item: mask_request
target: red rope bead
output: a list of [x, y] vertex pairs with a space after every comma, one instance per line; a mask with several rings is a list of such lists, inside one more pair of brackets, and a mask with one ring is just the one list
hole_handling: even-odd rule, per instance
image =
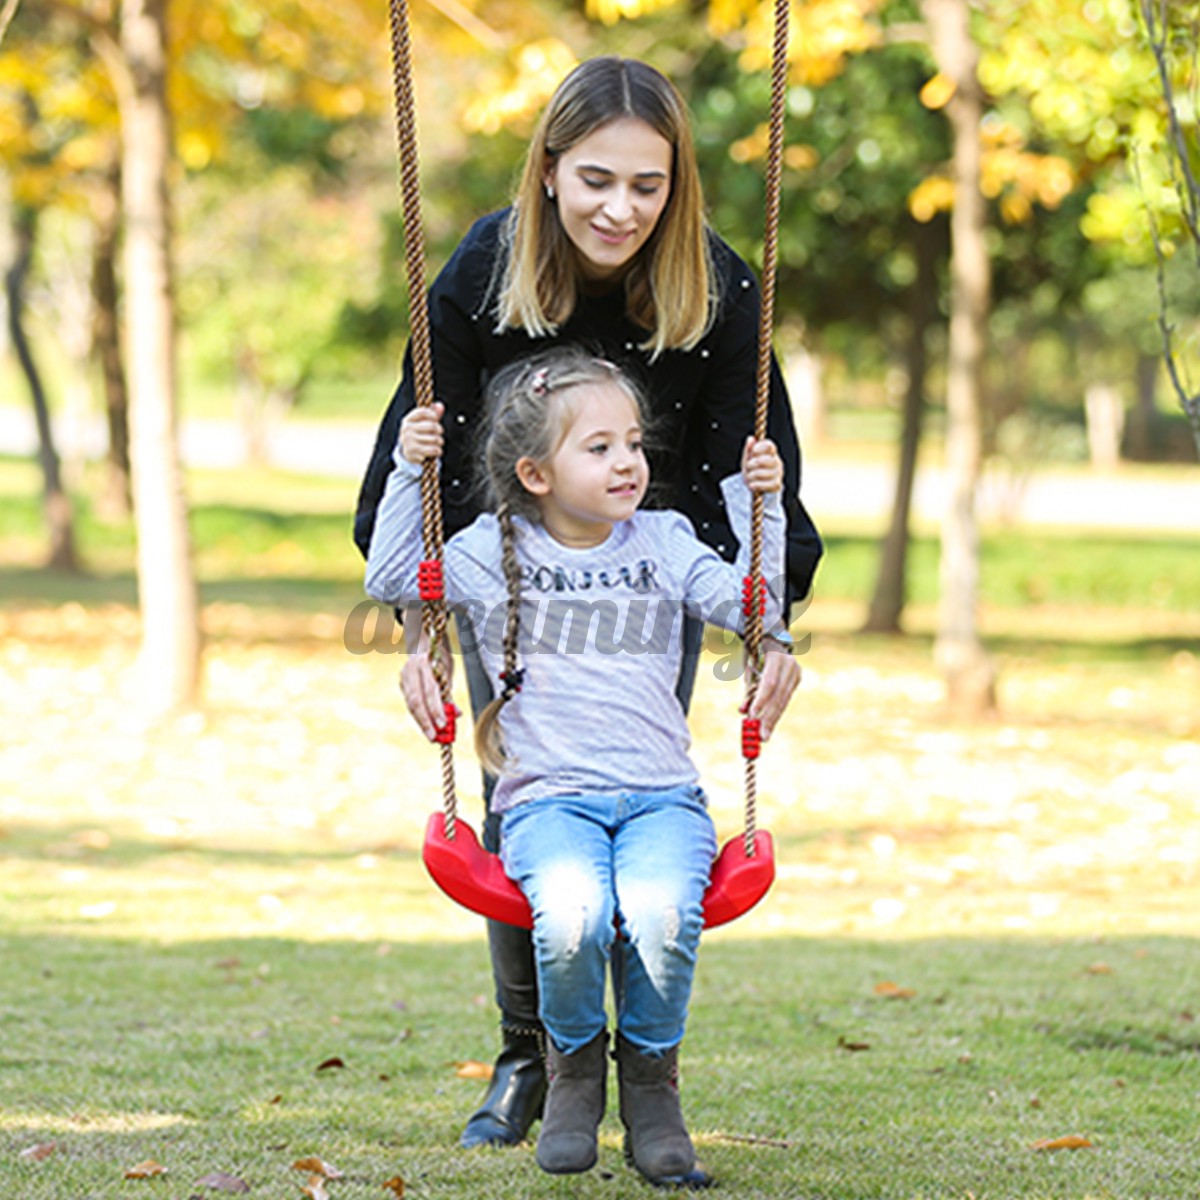
[[753, 718], [744, 718], [742, 724], [742, 749], [743, 757], [747, 759], [755, 759], [759, 756], [761, 748], [761, 723], [759, 719]]
[[453, 744], [456, 734], [456, 723], [457, 709], [452, 703], [446, 703], [444, 707], [446, 722], [436, 733], [435, 741], [440, 744]]
[[418, 567], [418, 590], [420, 598], [425, 601], [444, 599], [444, 588], [443, 565], [440, 560], [423, 560]]
[[[753, 614], [755, 602], [754, 598], [755, 588], [755, 582], [754, 577], [748, 575], [744, 578], [743, 587], [743, 613], [749, 619]], [[759, 615], [765, 615], [766, 609], [767, 587], [765, 579], [759, 578], [758, 583], [759, 598], [758, 603]]]

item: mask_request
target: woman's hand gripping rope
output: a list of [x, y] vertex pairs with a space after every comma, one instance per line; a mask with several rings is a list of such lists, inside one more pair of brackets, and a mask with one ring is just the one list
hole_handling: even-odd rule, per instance
[[[400, 688], [408, 710], [420, 729], [430, 741], [436, 741], [447, 722], [445, 706], [434, 670], [427, 631], [423, 627], [416, 647], [407, 647], [409, 653], [400, 675]], [[401, 424], [399, 439], [401, 454], [410, 464], [419, 465], [427, 459], [441, 457], [444, 445], [442, 418], [445, 406], [436, 402], [432, 405], [415, 407], [405, 417]], [[443, 646], [441, 663], [448, 679], [451, 671], [451, 656]]]
[[[747, 715], [759, 721], [762, 741], [768, 740], [801, 680], [801, 667], [791, 656], [786, 646], [769, 637], [763, 640], [763, 660], [753, 701]], [[775, 444], [769, 439], [758, 440], [751, 436], [746, 439], [741, 465], [744, 482], [750, 491], [765, 494], [782, 490], [784, 483], [783, 465]]]

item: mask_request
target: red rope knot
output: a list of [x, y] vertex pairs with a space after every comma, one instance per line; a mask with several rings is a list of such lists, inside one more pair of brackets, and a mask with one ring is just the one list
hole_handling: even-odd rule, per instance
[[454, 742], [456, 734], [456, 724], [457, 708], [451, 703], [445, 703], [444, 708], [446, 722], [436, 733], [434, 739], [438, 744], [448, 745]]
[[[744, 578], [743, 587], [743, 613], [748, 619], [754, 615], [755, 599], [755, 577], [748, 575]], [[767, 584], [765, 579], [760, 578], [757, 580], [758, 586], [758, 612], [760, 616], [765, 615], [767, 598]]]
[[418, 591], [422, 601], [440, 600], [444, 598], [444, 586], [443, 565], [441, 561], [434, 559], [420, 562], [418, 568]]
[[761, 748], [761, 721], [756, 718], [744, 718], [742, 724], [742, 749], [743, 757], [747, 759], [755, 759], [759, 756]]

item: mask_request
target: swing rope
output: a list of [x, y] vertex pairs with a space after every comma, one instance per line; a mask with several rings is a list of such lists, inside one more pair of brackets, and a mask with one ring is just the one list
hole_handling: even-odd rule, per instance
[[[406, 0], [390, 0], [389, 9], [400, 189], [401, 194], [415, 400], [418, 405], [432, 405], [435, 401], [425, 270], [424, 240], [420, 200], [419, 162], [408, 8]], [[453, 840], [458, 813], [453, 756], [456, 711], [452, 701], [452, 684], [446, 661], [448, 615], [445, 604], [442, 568], [444, 533], [438, 461], [428, 457], [422, 464], [421, 484], [422, 520], [425, 559], [420, 566], [419, 587], [422, 600], [422, 629], [431, 651], [431, 664], [447, 720], [437, 739], [441, 747], [443, 810], [447, 837]]]
[[[774, 30], [767, 162], [765, 174], [765, 214], [760, 319], [758, 335], [754, 435], [757, 440], [766, 438], [771, 374], [771, 341], [774, 322], [779, 217], [787, 85], [788, 0], [776, 0], [774, 11]], [[750, 562], [744, 590], [743, 607], [746, 620], [744, 640], [747, 673], [746, 708], [748, 712], [756, 696], [763, 665], [763, 618], [767, 584], [762, 572], [762, 556], [764, 496], [756, 492], [752, 496]], [[754, 854], [757, 825], [757, 761], [760, 745], [760, 721], [746, 716], [742, 729], [742, 749], [745, 762], [745, 794], [744, 847], [747, 858]]]
[[[432, 357], [427, 299], [408, 0], [389, 0], [393, 81], [410, 323], [410, 336], [415, 402], [420, 405], [434, 404]], [[437, 459], [426, 459], [422, 465], [421, 494], [425, 561], [421, 563], [419, 585], [422, 602], [422, 628], [431, 650], [431, 663], [447, 719], [437, 739], [441, 745], [444, 829], [447, 840], [455, 839], [457, 804], [452, 747], [456, 716], [446, 658], [448, 620], [442, 576], [444, 529]], [[765, 221], [754, 426], [755, 439], [766, 438], [771, 368], [771, 335], [773, 327], [787, 76], [788, 0], [775, 0], [768, 152], [765, 179]], [[767, 585], [762, 573], [763, 495], [753, 494], [749, 573], [744, 584], [745, 644], [747, 668], [746, 708], [754, 702], [763, 665], [763, 619]], [[757, 759], [760, 747], [759, 720], [745, 717], [742, 728], [742, 750], [745, 761], [745, 814], [743, 844], [746, 859], [755, 856], [757, 843]]]

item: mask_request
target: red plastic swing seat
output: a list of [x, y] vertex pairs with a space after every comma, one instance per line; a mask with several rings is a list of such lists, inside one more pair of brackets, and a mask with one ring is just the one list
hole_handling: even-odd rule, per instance
[[[426, 868], [436, 884], [453, 900], [475, 913], [515, 926], [531, 929], [533, 922], [529, 904], [520, 888], [505, 874], [499, 857], [483, 848], [470, 824], [456, 819], [454, 839], [446, 837], [444, 812], [434, 811], [427, 822], [422, 854]], [[756, 831], [753, 855], [746, 855], [743, 837], [729, 840], [715, 859], [703, 906], [705, 928], [716, 927], [742, 915], [766, 895], [775, 877], [773, 841], [768, 831]]]

